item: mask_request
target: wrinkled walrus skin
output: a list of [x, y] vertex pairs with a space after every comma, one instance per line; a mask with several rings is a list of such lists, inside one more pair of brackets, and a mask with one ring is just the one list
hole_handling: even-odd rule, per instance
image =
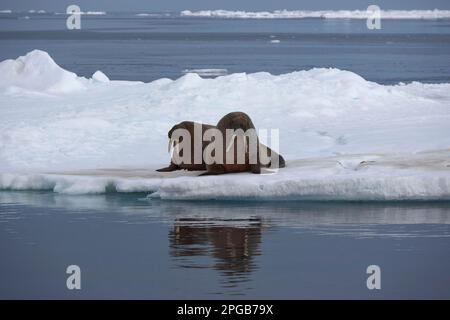
[[[212, 125], [196, 123], [191, 121], [184, 121], [174, 126], [169, 130], [168, 135], [170, 140], [173, 132], [177, 129], [185, 129], [189, 131], [191, 138], [191, 160], [190, 164], [176, 164], [171, 160], [170, 166], [155, 170], [161, 172], [169, 172], [177, 170], [181, 170], [184, 169], [190, 171], [195, 171], [206, 170], [206, 165], [203, 159], [201, 164], [194, 164], [194, 124], [202, 125], [202, 138], [205, 131], [212, 128], [216, 127]], [[202, 141], [202, 155], [204, 148], [208, 145], [209, 141]]]
[[[268, 157], [274, 153], [274, 157], [278, 155], [279, 162], [277, 167], [281, 168], [285, 167], [285, 162], [284, 158], [273, 151], [269, 148], [259, 143], [259, 138], [258, 141], [257, 160], [256, 164], [250, 164], [248, 151], [245, 155], [245, 163], [241, 164], [237, 163], [237, 148], [235, 143], [234, 150], [234, 163], [227, 164], [225, 160], [226, 150], [226, 143], [224, 143], [223, 150], [223, 164], [216, 164], [206, 165], [207, 172], [201, 175], [216, 175], [228, 173], [246, 172], [261, 173], [261, 167], [270, 167], [271, 163], [264, 165], [260, 163], [259, 154], [259, 147], [264, 146], [267, 150]], [[218, 123], [216, 127], [220, 130], [224, 138], [226, 135], [226, 129], [231, 129], [236, 130], [241, 129], [245, 132], [249, 129], [255, 129], [255, 127], [248, 115], [242, 112], [233, 112], [224, 116]]]

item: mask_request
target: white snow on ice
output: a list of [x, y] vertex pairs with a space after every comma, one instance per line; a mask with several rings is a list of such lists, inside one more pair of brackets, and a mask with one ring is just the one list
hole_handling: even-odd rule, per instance
[[15, 60], [10, 59], [0, 62], [0, 88], [9, 90], [22, 89], [27, 89], [39, 92], [59, 93], [79, 90], [85, 88], [85, 79], [78, 78], [76, 74], [65, 70], [59, 67], [46, 52], [35, 50], [25, 56], [21, 56]]
[[[250, 74], [240, 73], [205, 79], [194, 73], [189, 73], [176, 80], [160, 79], [149, 83], [111, 80], [99, 70], [89, 79], [80, 77], [58, 66], [46, 52], [35, 50], [14, 60], [0, 62], [0, 189], [20, 190], [41, 189], [70, 194], [103, 193], [108, 191], [129, 192], [152, 192], [150, 198], [175, 199], [351, 200], [450, 200], [450, 84], [425, 84], [414, 82], [409, 84], [383, 85], [368, 81], [349, 71], [319, 68], [275, 76], [264, 72]], [[225, 114], [237, 110], [247, 112], [259, 129], [280, 128], [280, 151], [287, 160], [287, 167], [272, 175], [256, 175], [248, 173], [218, 176], [198, 177], [198, 172], [156, 173], [154, 169], [168, 164], [167, 131], [178, 121], [191, 120], [214, 124]]]
[[92, 75], [92, 79], [98, 82], [102, 82], [105, 83], [110, 81], [109, 79], [102, 71], [98, 70]]
[[[289, 19], [312, 18], [339, 19], [366, 19], [372, 15], [372, 13], [365, 10], [326, 10], [318, 11], [296, 10], [289, 10], [261, 11], [256, 12], [246, 11], [212, 10], [207, 10], [195, 11], [185, 10], [180, 13], [181, 16], [194, 17], [206, 17], [229, 18], [254, 19]], [[432, 10], [381, 10], [381, 19], [446, 19], [450, 18], [450, 10], [441, 10], [436, 9]]]

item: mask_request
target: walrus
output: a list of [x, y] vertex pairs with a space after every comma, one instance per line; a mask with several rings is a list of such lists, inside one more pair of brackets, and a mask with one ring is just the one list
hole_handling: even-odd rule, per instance
[[[232, 112], [220, 119], [216, 127], [223, 137], [227, 136], [227, 129], [237, 130], [242, 129], [243, 133], [252, 128], [255, 133], [254, 135], [256, 150], [249, 151], [250, 142], [243, 143], [244, 149], [239, 149], [241, 156], [241, 161], [239, 161], [238, 143], [233, 143], [240, 137], [232, 136], [230, 141], [225, 141], [228, 138], [224, 138], [222, 153], [223, 160], [218, 163], [209, 159], [206, 162], [206, 168], [207, 172], [201, 175], [216, 175], [228, 173], [246, 172], [261, 173], [261, 168], [272, 168], [272, 164], [278, 168], [286, 167], [284, 158], [260, 142], [256, 134], [256, 129], [249, 116], [242, 112]], [[260, 153], [261, 147], [263, 152], [266, 150], [267, 157], [270, 157], [269, 162], [262, 164], [260, 157]], [[234, 162], [227, 161], [227, 153], [230, 153]], [[215, 156], [215, 151], [212, 151], [210, 158]], [[272, 163], [273, 158], [277, 160], [278, 164]], [[245, 139], [249, 139], [249, 137], [242, 136]]]
[[[182, 142], [182, 140], [174, 142], [172, 135], [176, 129], [185, 129], [189, 132], [191, 141], [191, 152], [190, 163], [180, 163], [178, 164], [174, 162], [173, 158], [172, 158], [169, 166], [162, 168], [155, 170], [161, 172], [169, 172], [184, 169], [190, 171], [197, 171], [206, 170], [206, 166], [205, 162], [202, 157], [201, 163], [195, 163], [194, 154], [194, 148], [196, 143], [202, 143], [202, 155], [204, 148], [211, 142], [207, 141], [203, 141], [203, 136], [206, 130], [213, 128], [216, 126], [206, 124], [198, 123], [191, 121], [184, 121], [177, 124], [171, 128], [168, 132], [169, 144], [168, 148], [174, 147], [176, 143]], [[194, 131], [195, 125], [201, 126], [202, 130], [201, 134], [200, 141], [194, 141]], [[170, 145], [173, 143], [174, 145]], [[183, 150], [180, 151], [183, 152]]]

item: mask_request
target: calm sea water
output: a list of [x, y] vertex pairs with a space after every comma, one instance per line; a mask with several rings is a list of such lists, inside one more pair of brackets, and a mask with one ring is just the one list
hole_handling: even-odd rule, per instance
[[[444, 203], [293, 203], [178, 202], [147, 200], [140, 194], [115, 194], [84, 196], [67, 196], [46, 192], [0, 192], [0, 298], [259, 298], [450, 298], [450, 203]], [[81, 291], [71, 291], [66, 288], [66, 267], [77, 264], [81, 269]], [[381, 269], [381, 290], [368, 290], [366, 268], [370, 265], [378, 265]]]
[[[450, 203], [412, 203], [190, 202], [148, 201], [143, 194], [112, 194], [89, 196], [67, 196], [46, 192], [0, 192], [0, 298], [334, 298], [450, 298]], [[114, 14], [82, 18], [82, 31], [65, 30], [65, 16], [23, 14], [0, 15], [0, 60], [16, 57], [36, 48], [48, 51], [60, 66], [89, 78], [99, 68], [111, 78], [148, 81], [164, 77], [177, 78], [187, 69], [217, 68], [227, 69], [229, 73], [266, 71], [277, 74], [316, 67], [334, 67], [354, 71], [367, 79], [383, 83], [396, 83], [400, 81], [450, 82], [450, 21], [383, 21], [382, 31], [366, 30], [365, 21], [304, 19], [300, 20], [249, 20], [182, 18], [177, 16], [137, 17], [133, 14]], [[67, 265], [79, 265], [82, 272], [82, 290], [69, 291], [66, 287]], [[381, 267], [381, 290], [368, 290], [366, 269], [370, 264]], [[270, 43], [277, 38], [281, 43]]]
[[[149, 81], [165, 77], [179, 78], [186, 69], [216, 68], [227, 69], [229, 73], [266, 71], [277, 74], [318, 67], [335, 67], [355, 72], [367, 79], [381, 83], [391, 83], [417, 81], [424, 82], [450, 82], [450, 20], [382, 20], [382, 30], [367, 30], [365, 20], [323, 19], [291, 19], [253, 20], [181, 17], [177, 14], [162, 14], [152, 17], [139, 17], [132, 13], [114, 13], [103, 16], [81, 16], [81, 31], [66, 30], [66, 15], [20, 13], [16, 14], [0, 14], [0, 60], [16, 57], [36, 48], [48, 51], [58, 64], [80, 75], [89, 77], [99, 68], [112, 79], [119, 79]], [[281, 43], [270, 43], [275, 39]]]

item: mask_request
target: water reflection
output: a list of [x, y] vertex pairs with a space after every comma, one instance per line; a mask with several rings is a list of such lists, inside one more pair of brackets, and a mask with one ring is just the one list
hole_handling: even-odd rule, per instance
[[[337, 280], [353, 263], [360, 263], [362, 268], [372, 261], [374, 255], [383, 252], [378, 258], [399, 272], [404, 272], [407, 265], [427, 262], [426, 268], [436, 268], [432, 261], [439, 261], [443, 268], [450, 264], [448, 257], [448, 242], [450, 238], [450, 202], [384, 203], [240, 202], [189, 202], [149, 200], [142, 194], [114, 194], [83, 196], [67, 196], [46, 192], [0, 192], [0, 243], [2, 247], [0, 261], [11, 255], [27, 261], [30, 269], [42, 263], [42, 255], [53, 257], [46, 264], [62, 260], [72, 261], [74, 255], [93, 271], [97, 269], [100, 276], [105, 268], [118, 265], [114, 277], [122, 281], [118, 286], [125, 287], [136, 280], [135, 298], [148, 297], [148, 282], [155, 289], [153, 298], [208, 297], [212, 295], [244, 295], [249, 296], [249, 292], [269, 292], [276, 297], [296, 297], [302, 289], [290, 283], [292, 278], [307, 284], [313, 277], [320, 297], [321, 290], [328, 290], [329, 270], [324, 274], [317, 267], [325, 263], [332, 266]], [[17, 269], [13, 262], [0, 265], [0, 270], [5, 269], [5, 276]], [[94, 297], [117, 296], [105, 283], [103, 292]], [[344, 258], [335, 258], [336, 242], [340, 242], [340, 253]], [[27, 245], [41, 249], [34, 255], [29, 253]], [[26, 273], [17, 275], [15, 281], [24, 277]], [[349, 271], [347, 281], [354, 279]], [[435, 278], [436, 283], [442, 282], [442, 278]], [[427, 246], [433, 242], [433, 251]], [[36, 283], [36, 293], [41, 289]], [[47, 279], [52, 279], [53, 273], [49, 274]], [[340, 291], [333, 297], [340, 297]]]
[[[207, 220], [199, 220], [180, 218], [176, 218], [173, 227], [169, 233], [170, 253], [176, 260], [179, 266], [185, 268], [199, 267], [200, 268], [207, 268], [211, 267], [220, 272], [223, 276], [227, 277], [226, 282], [232, 286], [239, 282], [248, 281], [248, 276], [256, 267], [254, 257], [260, 255], [260, 245], [262, 238], [262, 223], [261, 219], [239, 220], [240, 226], [223, 226], [217, 225], [217, 220], [213, 225], [209, 225]], [[201, 265], [196, 260], [192, 257], [207, 256], [213, 258], [212, 265]]]
[[93, 216], [100, 216], [106, 213], [111, 213], [110, 220], [116, 219], [124, 223], [139, 223], [160, 222], [171, 223], [183, 220], [182, 224], [202, 226], [221, 225], [245, 227], [249, 224], [259, 221], [264, 225], [294, 228], [308, 228], [365, 225], [450, 224], [450, 202], [300, 202], [278, 202], [198, 201], [166, 201], [146, 199], [146, 194], [124, 194], [116, 193], [97, 195], [80, 195], [74, 196], [57, 194], [50, 192], [16, 192], [0, 191], [0, 205], [10, 210], [0, 211], [0, 219], [4, 218], [7, 211], [14, 210], [22, 211], [17, 207], [24, 206], [39, 208], [46, 208], [39, 214], [51, 213], [55, 210], [61, 213], [88, 217]]

